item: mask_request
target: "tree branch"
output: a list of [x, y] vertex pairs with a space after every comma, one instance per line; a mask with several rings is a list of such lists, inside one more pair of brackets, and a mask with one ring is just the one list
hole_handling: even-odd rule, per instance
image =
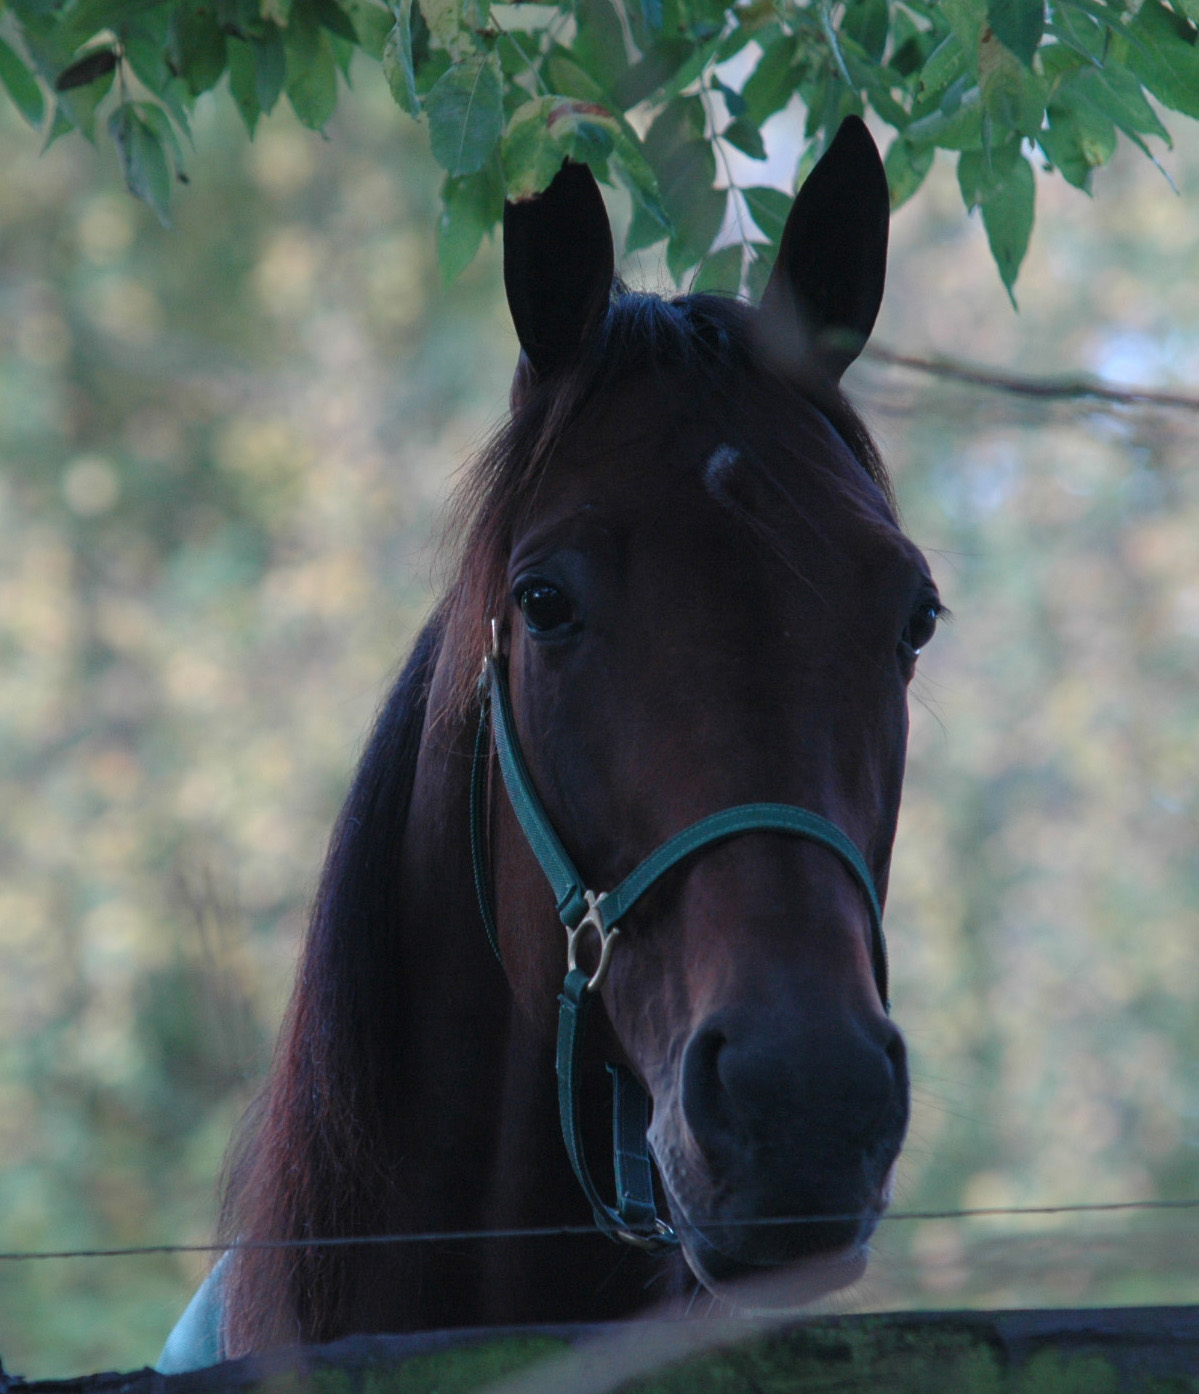
[[885, 364], [995, 391], [1026, 397], [1050, 400], [1097, 400], [1124, 405], [1149, 405], [1199, 412], [1199, 397], [1180, 393], [1170, 393], [1140, 388], [1115, 386], [1084, 377], [1036, 377], [1007, 373], [988, 368], [974, 367], [942, 358], [924, 358], [900, 353], [881, 345], [868, 345], [863, 356]]

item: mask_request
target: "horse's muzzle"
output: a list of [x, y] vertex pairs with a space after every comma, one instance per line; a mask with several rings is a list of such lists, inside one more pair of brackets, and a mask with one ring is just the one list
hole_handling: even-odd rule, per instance
[[678, 1231], [692, 1268], [709, 1285], [731, 1280], [748, 1271], [834, 1257], [846, 1275], [837, 1287], [855, 1279], [865, 1262], [858, 1257], [888, 1203], [891, 1172], [906, 1130], [909, 1108], [906, 1054], [899, 1030], [883, 1015], [798, 1025], [743, 1012], [721, 1012], [709, 1018], [693, 1034], [683, 1054], [676, 1097], [662, 1115], [656, 1102], [652, 1140]]

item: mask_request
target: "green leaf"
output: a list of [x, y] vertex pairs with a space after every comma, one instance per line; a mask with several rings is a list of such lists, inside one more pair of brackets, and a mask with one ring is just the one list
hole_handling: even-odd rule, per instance
[[634, 205], [633, 215], [627, 231], [624, 243], [623, 253], [626, 257], [656, 244], [669, 236], [672, 229], [665, 227], [640, 203]]
[[1168, 107], [1199, 119], [1199, 52], [1196, 29], [1156, 0], [1145, 0], [1129, 30], [1130, 35], [1140, 40], [1140, 44], [1129, 44], [1128, 66], [1158, 100]]
[[875, 65], [881, 63], [890, 32], [887, 0], [858, 0], [846, 7], [840, 29], [841, 37], [851, 39]]
[[976, 51], [986, 19], [986, 6], [983, 0], [939, 0], [938, 10], [944, 17], [966, 53], [972, 53]]
[[722, 248], [706, 256], [690, 286], [690, 292], [724, 292], [736, 296], [740, 291], [744, 253], [743, 246], [739, 243]]
[[45, 101], [41, 90], [36, 80], [16, 53], [7, 43], [0, 39], [0, 79], [20, 113], [29, 124], [36, 128], [41, 124], [45, 110]]
[[358, 37], [354, 27], [347, 14], [332, 0], [313, 0], [314, 13], [319, 24], [333, 34], [357, 46]]
[[590, 74], [564, 49], [556, 47], [548, 56], [545, 67], [554, 92], [569, 97], [606, 106], [612, 101], [598, 80]]
[[1077, 49], [1062, 43], [1055, 43], [1044, 46], [1040, 52], [1039, 67], [1053, 92], [1062, 81], [1067, 79], [1084, 67], [1093, 66], [1088, 57], [1080, 53]]
[[1042, 125], [1048, 87], [1044, 80], [1033, 73], [989, 30], [984, 30], [979, 47], [979, 76], [983, 107], [991, 118], [1007, 128], [1034, 138]]
[[416, 45], [414, 32], [414, 56], [416, 64], [416, 79], [417, 91], [423, 101], [442, 76], [454, 65], [448, 53], [443, 50], [427, 50], [423, 57]]
[[[630, 71], [621, 17], [611, 0], [577, 0], [573, 8], [578, 27], [576, 36], [570, 45], [570, 56], [605, 90], [615, 92], [616, 85]], [[620, 100], [623, 107], [632, 106], [633, 102], [623, 100], [623, 95]]]
[[249, 41], [228, 37], [226, 50], [229, 72], [229, 86], [232, 97], [249, 135], [252, 140], [262, 108], [258, 98], [255, 64]]
[[718, 31], [705, 41], [691, 47], [691, 52], [673, 74], [662, 83], [658, 94], [662, 101], [669, 101], [693, 86], [712, 62], [721, 45], [721, 36]]
[[463, 34], [462, 8], [459, 0], [419, 0], [419, 8], [424, 21], [435, 44], [446, 51], [454, 59], [467, 56], [472, 46], [469, 34]]
[[454, 176], [472, 173], [482, 168], [500, 138], [503, 127], [503, 101], [502, 78], [497, 57], [491, 54], [474, 56], [453, 64], [428, 93], [424, 105], [429, 118], [432, 151], [439, 164]]
[[957, 168], [959, 187], [967, 211], [971, 212], [982, 204], [1001, 187], [1019, 157], [1020, 142], [1013, 138], [987, 151], [964, 152], [959, 160]]
[[987, 22], [997, 38], [1027, 67], [1031, 66], [1033, 56], [1042, 40], [1045, 28], [1045, 0], [987, 0]]
[[760, 131], [744, 116], [730, 123], [721, 134], [721, 138], [755, 160], [764, 160], [767, 154]]
[[891, 144], [884, 162], [890, 191], [890, 199], [892, 212], [902, 206], [919, 188], [932, 167], [935, 155], [935, 146], [914, 147], [908, 140], [901, 136]]
[[158, 136], [141, 117], [133, 103], [123, 103], [114, 110], [109, 118], [108, 129], [117, 149], [126, 185], [130, 193], [148, 204], [156, 213], [164, 226], [169, 224], [168, 215], [171, 179], [165, 154]]
[[412, 37], [412, 0], [401, 0], [397, 10], [396, 23], [388, 36], [383, 53], [383, 71], [394, 99], [401, 109], [415, 117], [421, 111], [421, 103], [416, 84]]
[[729, 87], [713, 75], [711, 79], [711, 89], [720, 93], [723, 99], [730, 118], [734, 120], [746, 116], [747, 106], [745, 99], [740, 92]]
[[83, 38], [90, 38], [99, 30], [115, 27], [115, 20], [127, 21], [140, 14], [160, 7], [163, 0], [121, 0], [119, 5], [114, 6], [114, 0], [77, 0], [74, 4], [65, 7], [42, 0], [36, 5], [39, 11], [67, 9], [67, 14], [64, 18], [72, 35], [77, 36], [71, 41], [76, 48]]
[[905, 130], [904, 134], [914, 147], [935, 146], [948, 149], [967, 150], [978, 149], [982, 143], [982, 103], [980, 89], [976, 86], [964, 90], [950, 110], [942, 108], [912, 121]]
[[792, 197], [780, 190], [770, 187], [752, 187], [741, 191], [754, 221], [768, 243], [777, 246], [781, 240], [783, 231], [794, 201]]
[[[225, 35], [247, 40], [260, 34], [263, 25], [266, 21], [257, 0], [213, 0], [216, 20]], [[306, 6], [296, 14], [309, 26], [316, 27], [310, 7]]]
[[184, 168], [183, 153], [180, 143], [166, 110], [152, 103], [137, 103], [135, 109], [138, 116], [158, 139], [161, 146], [170, 153], [177, 172], [182, 173]]
[[155, 95], [161, 96], [174, 79], [174, 74], [169, 64], [167, 47], [170, 16], [165, 10], [160, 9], [121, 24], [120, 28], [124, 61], [141, 82]]
[[876, 63], [852, 40], [845, 38], [841, 43], [842, 56], [853, 80], [855, 93], [864, 95], [880, 117], [889, 124], [901, 129], [907, 124], [909, 118], [907, 109], [893, 98], [892, 89], [899, 85], [898, 75], [885, 66]]
[[[320, 35], [307, 67], [297, 68], [293, 52], [288, 54], [288, 79], [286, 90], [290, 104], [302, 123], [312, 129], [322, 129], [332, 115], [337, 102], [337, 76], [335, 60], [324, 35]], [[257, 79], [255, 74], [255, 92]]]
[[663, 206], [675, 230], [667, 250], [667, 266], [677, 281], [681, 281], [684, 272], [707, 254], [723, 220], [727, 199], [726, 191], [714, 189], [715, 159], [712, 146], [704, 137], [705, 115], [702, 103], [695, 97], [675, 99], [662, 110], [648, 132], [645, 142], [645, 154], [655, 172]]
[[507, 197], [513, 200], [525, 199], [545, 189], [561, 167], [565, 154], [551, 128], [550, 115], [557, 104], [554, 96], [529, 100], [514, 113], [503, 136], [502, 147], [502, 164]]
[[1169, 141], [1168, 132], [1147, 100], [1137, 79], [1129, 72], [1112, 64], [1102, 70], [1082, 69], [1058, 90], [1062, 97], [1068, 91], [1072, 98], [1086, 101], [1111, 118], [1117, 127], [1132, 138], [1148, 133]]
[[656, 175], [635, 133], [629, 125], [622, 120], [614, 139], [614, 146], [610, 162], [611, 169], [630, 192], [635, 202], [635, 220], [643, 217], [649, 221], [643, 225], [647, 234], [652, 230], [654, 234], [641, 246], [648, 246], [673, 230], [670, 218], [662, 202]]
[[266, 24], [261, 38], [251, 38], [250, 45], [253, 60], [255, 91], [262, 112], [269, 114], [274, 108], [285, 86], [287, 67], [286, 51], [282, 31], [273, 24]]
[[918, 31], [904, 38], [900, 38], [909, 23], [905, 14], [901, 10], [895, 24], [894, 48], [888, 61], [891, 69], [903, 79], [911, 78], [922, 71], [937, 46], [933, 41], [933, 32], [923, 33]]
[[664, 37], [639, 61], [621, 71], [612, 82], [611, 91], [620, 109], [627, 110], [655, 94], [677, 77], [694, 52], [693, 46], [682, 39]]
[[936, 99], [956, 79], [965, 71], [967, 60], [966, 52], [956, 35], [950, 33], [930, 55], [920, 74], [917, 92], [920, 99]]
[[443, 280], [447, 285], [463, 272], [474, 258], [484, 235], [490, 233], [502, 216], [503, 206], [503, 184], [492, 161], [479, 172], [460, 178], [447, 177], [442, 190], [443, 205], [438, 225], [438, 261]]
[[[1054, 8], [1048, 30], [1059, 42], [1059, 46], [1069, 49], [1092, 64], [1102, 62], [1108, 32], [1093, 16], [1075, 9], [1067, 3], [1060, 3]], [[1041, 52], [1042, 67], [1048, 76], [1046, 61], [1053, 48], [1043, 48]]]
[[357, 37], [357, 44], [366, 55], [377, 60], [382, 60], [384, 46], [393, 26], [393, 15], [386, 9], [370, 0], [341, 0], [341, 8], [349, 18]]
[[784, 107], [796, 90], [800, 74], [793, 62], [796, 52], [795, 39], [790, 36], [782, 36], [766, 48], [760, 61], [742, 89], [742, 95], [745, 100], [747, 118], [760, 127], [767, 118]]
[[651, 44], [664, 27], [664, 9], [662, 0], [631, 0], [629, 7], [629, 15], [633, 25], [638, 46], [644, 49]]
[[1003, 282], [1015, 307], [1014, 285], [1029, 244], [1034, 220], [1035, 196], [1035, 177], [1031, 166], [1020, 152], [1018, 139], [994, 152], [990, 161], [983, 152], [964, 152], [959, 161], [959, 182], [967, 207], [979, 206], [992, 254]]
[[525, 102], [511, 118], [502, 141], [502, 164], [507, 195], [511, 200], [528, 198], [546, 188], [567, 157], [579, 162], [602, 166], [614, 149], [620, 123], [607, 110], [596, 105], [555, 97], [544, 97]]
[[1038, 135], [1038, 142], [1047, 157], [1070, 184], [1089, 192], [1093, 168], [1107, 164], [1116, 149], [1117, 136], [1114, 122], [1093, 106], [1082, 102], [1072, 105], [1055, 102], [1048, 107], [1048, 127]]
[[211, 6], [203, 3], [178, 4], [172, 13], [168, 29], [166, 47], [167, 60], [173, 70], [183, 81], [193, 96], [209, 90], [217, 84], [226, 67], [226, 40], [215, 19]]

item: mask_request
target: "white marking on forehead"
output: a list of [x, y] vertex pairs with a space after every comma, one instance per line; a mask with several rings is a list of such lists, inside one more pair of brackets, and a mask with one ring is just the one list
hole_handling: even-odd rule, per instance
[[705, 486], [710, 493], [719, 500], [724, 495], [727, 478], [741, 457], [740, 451], [728, 443], [723, 443], [714, 450], [703, 466], [703, 477]]

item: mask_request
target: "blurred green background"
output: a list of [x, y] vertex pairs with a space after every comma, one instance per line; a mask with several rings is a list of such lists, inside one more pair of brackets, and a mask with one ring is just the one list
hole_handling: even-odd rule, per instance
[[[438, 283], [434, 245], [437, 177], [424, 146], [372, 72], [321, 139], [280, 113], [249, 146], [232, 110], [200, 109], [190, 187], [178, 190], [171, 231], [120, 190], [111, 150], [62, 141], [44, 155], [6, 107], [0, 120], [0, 1250], [70, 1249], [208, 1240], [221, 1151], [267, 1060], [326, 837], [371, 714], [437, 588], [436, 523], [456, 469], [502, 412], [515, 352], [493, 247], [448, 291]], [[897, 1210], [1199, 1197], [1199, 417], [1181, 410], [1026, 400], [867, 361], [852, 371], [852, 389], [892, 460], [909, 531], [927, 551], [955, 617], [924, 656], [914, 694], [910, 769], [888, 914], [895, 1014], [911, 1042], [916, 1110], [896, 1195]], [[1181, 196], [1138, 156], [1098, 175], [1095, 201], [1046, 182], [1014, 316], [947, 167], [899, 215], [879, 343], [1037, 373], [1079, 370], [1168, 389], [1199, 385], [1199, 127], [1180, 122], [1178, 151], [1166, 157]], [[870, 1276], [843, 1307], [1199, 1301], [1199, 1214], [898, 1221], [883, 1226]], [[8, 1371], [43, 1377], [149, 1363], [207, 1263], [189, 1255], [0, 1264], [0, 1355]], [[643, 256], [630, 279], [664, 287], [665, 271]]]

